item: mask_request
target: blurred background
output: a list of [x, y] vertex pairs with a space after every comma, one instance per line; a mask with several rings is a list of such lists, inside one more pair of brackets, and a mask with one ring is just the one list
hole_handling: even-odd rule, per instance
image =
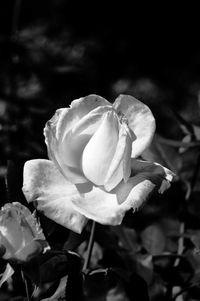
[[[144, 242], [142, 249], [153, 257], [165, 251], [174, 254], [178, 248], [178, 240], [186, 228], [192, 230], [188, 247], [190, 252], [187, 258], [191, 265], [192, 275], [200, 273], [200, 260], [192, 257], [194, 244], [198, 249], [200, 237], [193, 232], [200, 229], [199, 184], [199, 172], [200, 106], [200, 53], [198, 8], [182, 4], [175, 8], [164, 3], [160, 6], [151, 4], [123, 1], [118, 4], [113, 1], [88, 1], [48, 0], [1, 0], [0, 5], [0, 172], [1, 204], [6, 203], [5, 179], [8, 160], [17, 161], [22, 167], [24, 161], [35, 158], [47, 158], [46, 147], [44, 143], [43, 130], [46, 121], [51, 118], [57, 108], [68, 106], [72, 100], [90, 94], [98, 94], [113, 102], [119, 94], [130, 94], [148, 105], [156, 117], [157, 135], [152, 147], [144, 156], [145, 159], [152, 159], [172, 169], [177, 175], [176, 180], [171, 189], [161, 201], [157, 197], [140, 213], [136, 213], [134, 221], [129, 215], [124, 223]], [[170, 300], [166, 296], [169, 287], [164, 284], [169, 281], [162, 269], [156, 270], [155, 262], [151, 265], [143, 262], [144, 268], [153, 273], [146, 280], [150, 288], [151, 300]], [[184, 269], [177, 273], [182, 282], [177, 285], [183, 287], [188, 280], [183, 277], [189, 271]], [[174, 276], [174, 264], [164, 266]], [[23, 173], [17, 175], [20, 187]], [[140, 269], [138, 273], [145, 278], [146, 272]], [[188, 148], [181, 144], [183, 142], [191, 143]], [[132, 239], [133, 232], [125, 232]], [[148, 237], [155, 237], [155, 240], [149, 242]], [[117, 233], [118, 239], [122, 239], [121, 234]], [[193, 295], [189, 300], [197, 300]], [[172, 241], [168, 241], [169, 236], [172, 235]], [[192, 199], [188, 206], [188, 199]]]
[[156, 116], [158, 130], [162, 130], [169, 134], [169, 127], [165, 126], [161, 114], [165, 111], [164, 106], [168, 104], [190, 121], [199, 123], [199, 108], [198, 104], [200, 67], [198, 21], [195, 16], [195, 7], [192, 11], [188, 6], [179, 8], [167, 6], [159, 7], [126, 2], [118, 4], [111, 1], [109, 7], [107, 3], [103, 1], [96, 3], [89, 1], [82, 2], [62, 0], [40, 1], [7, 0], [0, 3], [0, 114], [1, 126], [0, 131], [1, 139], [0, 158], [2, 167], [7, 157], [36, 157], [44, 155], [42, 131], [44, 124], [57, 108], [68, 105], [73, 99], [93, 93], [99, 94], [112, 102], [121, 93], [128, 93], [138, 98], [149, 105]]

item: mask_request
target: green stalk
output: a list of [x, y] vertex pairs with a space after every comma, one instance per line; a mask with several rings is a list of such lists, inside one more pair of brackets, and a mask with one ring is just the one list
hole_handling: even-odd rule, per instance
[[94, 243], [94, 237], [96, 224], [95, 221], [92, 221], [92, 225], [90, 234], [88, 246], [87, 251], [86, 257], [83, 268], [83, 271], [87, 271], [89, 267], [90, 261], [91, 256]]
[[31, 297], [29, 295], [28, 283], [26, 278], [22, 269], [21, 270], [21, 276], [25, 286], [25, 289], [26, 293], [27, 301], [31, 301]]

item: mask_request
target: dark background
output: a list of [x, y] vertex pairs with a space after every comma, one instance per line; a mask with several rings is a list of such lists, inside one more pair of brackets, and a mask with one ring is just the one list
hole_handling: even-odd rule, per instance
[[190, 122], [198, 124], [199, 119], [198, 95], [200, 86], [199, 82], [200, 72], [199, 39], [198, 10], [194, 7], [181, 5], [177, 7], [164, 4], [155, 6], [142, 3], [124, 1], [123, 3], [86, 1], [82, 2], [61, 0], [43, 1], [37, 1], [10, 0], [0, 2], [0, 93], [1, 103], [0, 112], [2, 121], [1, 136], [2, 146], [0, 152], [3, 166], [8, 157], [20, 157], [24, 159], [47, 155], [44, 146], [42, 130], [46, 121], [52, 116], [56, 108], [69, 105], [72, 100], [92, 93], [96, 93], [112, 101], [121, 93], [131, 94], [150, 106], [157, 119], [157, 129], [167, 135], [174, 134], [174, 129], [169, 131], [167, 124], [169, 120], [163, 117], [162, 111], [166, 111], [165, 105], [169, 106], [179, 112]]

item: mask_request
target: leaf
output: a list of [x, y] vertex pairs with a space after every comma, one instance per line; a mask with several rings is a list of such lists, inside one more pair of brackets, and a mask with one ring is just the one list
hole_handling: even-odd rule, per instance
[[119, 285], [114, 288], [110, 289], [107, 293], [106, 298], [106, 300], [111, 301], [116, 301], [114, 300], [123, 301], [129, 301], [132, 299], [128, 298], [128, 297], [125, 290], [122, 285]]
[[[95, 268], [99, 266], [99, 263], [103, 256], [103, 251], [100, 245], [95, 241], [93, 245], [90, 261], [90, 268]], [[87, 257], [88, 248], [88, 244], [85, 240], [78, 248], [77, 251], [79, 255], [80, 253], [82, 257], [83, 257], [85, 261]]]
[[[180, 222], [178, 219], [171, 217], [165, 218], [163, 218], [161, 222], [162, 229], [165, 235], [166, 242], [165, 249], [166, 252], [176, 253], [178, 248], [178, 240], [180, 237]], [[175, 207], [173, 205], [172, 209], [175, 211]]]
[[121, 226], [115, 226], [117, 227], [113, 227], [112, 231], [117, 235], [119, 239], [119, 246], [125, 249], [133, 254], [137, 253], [140, 249], [141, 247], [138, 241], [138, 236], [137, 232], [133, 229], [127, 227]]
[[75, 301], [79, 300], [82, 301], [83, 299], [83, 275], [81, 271], [82, 269], [82, 262], [80, 256], [74, 252], [70, 252], [68, 253], [69, 259], [69, 270], [68, 279], [65, 292], [66, 299], [70, 301]]
[[193, 124], [194, 132], [195, 136], [197, 140], [200, 140], [200, 126], [194, 125]]
[[165, 235], [161, 227], [157, 224], [152, 224], [144, 229], [141, 234], [141, 238], [143, 247], [146, 249], [149, 254], [153, 255], [157, 255], [161, 254], [164, 250], [165, 249], [166, 241]]
[[192, 140], [194, 139], [194, 129], [192, 125], [184, 118], [177, 112], [173, 110], [172, 111], [178, 122], [181, 129], [185, 135], [190, 135]]
[[60, 251], [55, 250], [52, 250], [48, 251], [40, 257], [39, 261], [40, 269], [40, 274], [41, 282], [43, 283], [55, 281], [67, 275], [69, 271], [69, 262], [68, 258], [67, 253]]
[[114, 300], [120, 300], [127, 301], [131, 300], [138, 301], [149, 301], [148, 295], [147, 286], [146, 282], [140, 276], [135, 273], [130, 272], [125, 269], [117, 268], [113, 267], [115, 268], [99, 269], [91, 270], [86, 276], [84, 284], [84, 291], [86, 300]]
[[111, 269], [110, 268], [104, 269], [100, 268], [102, 269], [97, 269], [89, 271], [85, 277], [84, 286], [84, 294], [86, 298], [86, 300], [88, 299], [92, 299], [96, 300], [98, 298], [101, 300], [100, 298], [105, 298], [107, 294], [110, 289], [116, 287], [117, 282], [116, 281], [116, 276], [115, 272]]
[[156, 274], [155, 273], [151, 284], [148, 289], [150, 300], [166, 300], [166, 293], [167, 287], [166, 289], [166, 284], [162, 279], [160, 275]]
[[66, 300], [64, 299], [65, 297], [65, 290], [68, 276], [64, 276], [66, 277], [61, 278], [60, 282], [55, 292], [52, 296], [41, 300], [42, 301], [55, 301]]
[[200, 254], [200, 230], [188, 230], [187, 233], [191, 241], [194, 245], [195, 249], [194, 250], [196, 254]]
[[[66, 251], [54, 250], [48, 250], [46, 253], [42, 254], [36, 258], [37, 259], [31, 261], [31, 262], [24, 265], [23, 268], [27, 276], [37, 285], [41, 284], [60, 280], [63, 277], [67, 275], [72, 267], [73, 258], [75, 255], [72, 256], [72, 254]], [[81, 261], [80, 258], [79, 256], [79, 261]]]
[[137, 274], [139, 274], [146, 282], [149, 286], [151, 284], [153, 277], [154, 274], [153, 267], [152, 255], [144, 254], [138, 254], [136, 258], [136, 270]]
[[73, 251], [74, 250], [85, 240], [87, 236], [86, 237], [86, 232], [83, 230], [81, 234], [75, 233], [77, 232], [70, 231], [69, 235], [63, 247], [64, 250], [69, 250]]

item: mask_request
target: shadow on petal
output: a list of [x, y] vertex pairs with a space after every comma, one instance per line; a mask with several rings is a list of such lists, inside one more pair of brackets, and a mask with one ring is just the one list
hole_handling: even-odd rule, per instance
[[[72, 200], [77, 210], [88, 218], [92, 219], [102, 224], [111, 225], [117, 225], [121, 223], [125, 214], [128, 210], [132, 209], [136, 210], [145, 203], [154, 191], [162, 192], [170, 186], [169, 182], [167, 178], [173, 177], [173, 173], [169, 170], [155, 163], [143, 162], [137, 161], [137, 169], [138, 173], [136, 173], [136, 170], [133, 171], [135, 175], [130, 178], [127, 182], [121, 181], [112, 191], [108, 192], [95, 186], [93, 190], [85, 194], [83, 198], [79, 198]], [[163, 185], [163, 181], [166, 181], [167, 185]]]

